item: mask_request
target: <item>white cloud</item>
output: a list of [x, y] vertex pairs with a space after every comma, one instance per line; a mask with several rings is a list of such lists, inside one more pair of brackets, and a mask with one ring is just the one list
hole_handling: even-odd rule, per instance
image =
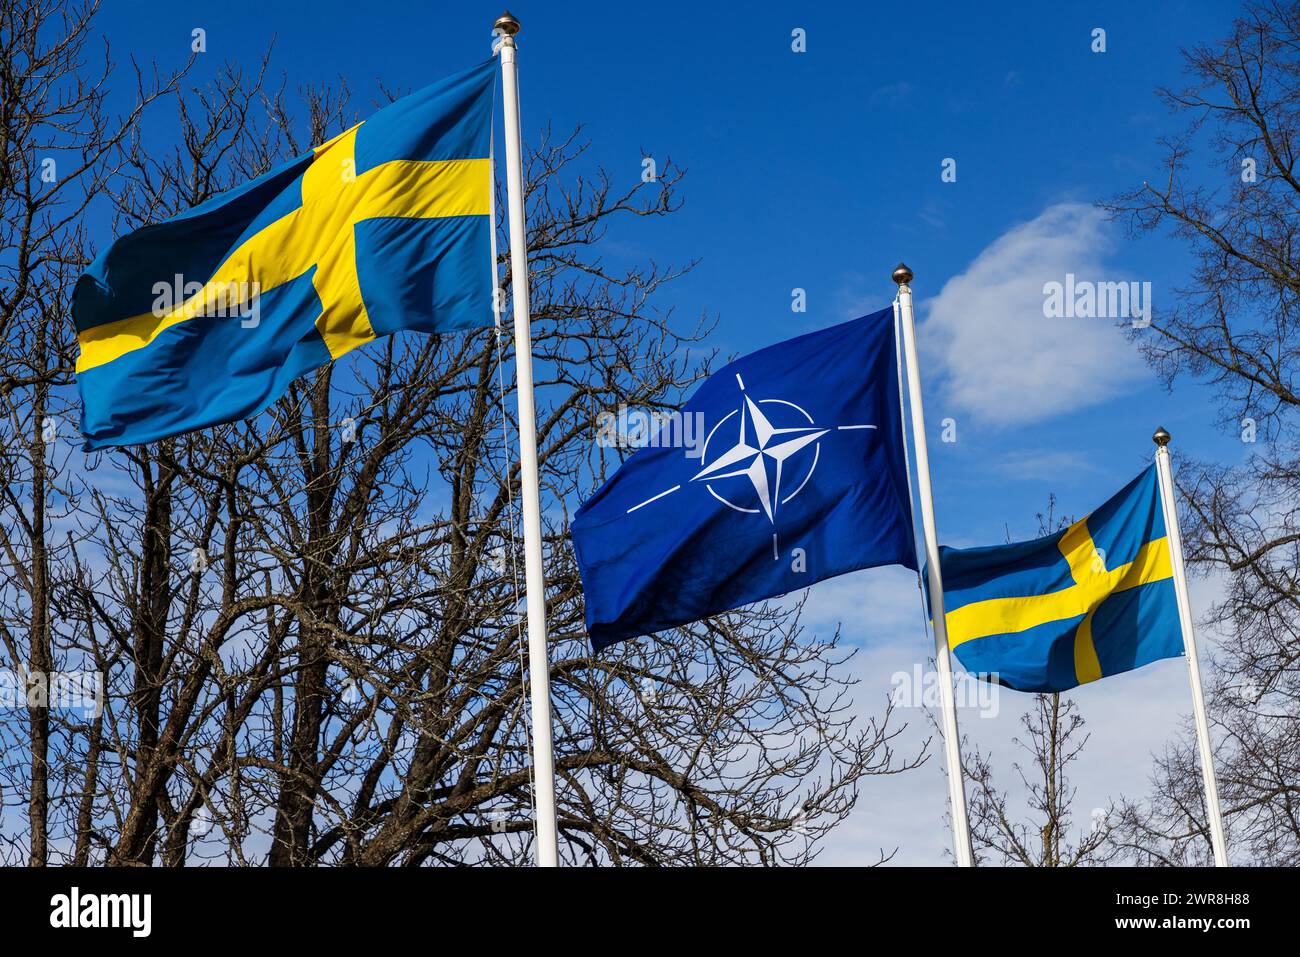
[[913, 91], [912, 85], [905, 80], [880, 87], [871, 94], [869, 101], [870, 106], [881, 106], [896, 107], [901, 105], [910, 98]]
[[[1088, 742], [1069, 775], [1076, 789], [1070, 838], [1074, 841], [1089, 824], [1092, 808], [1103, 808], [1113, 799], [1146, 797], [1156, 755], [1177, 738], [1190, 707], [1186, 668], [1181, 661], [1169, 659], [1071, 691], [1087, 724]], [[951, 833], [947, 824], [948, 798], [941, 739], [923, 711], [913, 706], [896, 709], [891, 726], [908, 725], [893, 743], [899, 758], [914, 756], [919, 745], [930, 736], [929, 759], [919, 768], [898, 775], [869, 778], [861, 782], [860, 797], [851, 815], [826, 838], [818, 864], [844, 866], [874, 862], [881, 850], [897, 852], [890, 864], [917, 866], [950, 864]], [[1033, 706], [1033, 696], [1000, 688], [996, 715], [964, 706], [958, 714], [961, 733], [992, 758], [997, 785], [1008, 794], [1019, 820], [1034, 820], [1024, 803], [1027, 795], [1013, 764], [1031, 760], [1014, 742], [1025, 737], [1019, 716]], [[865, 649], [850, 666], [860, 680], [854, 698], [866, 713], [877, 713], [889, 690], [889, 676], [896, 671], [909, 671], [921, 659], [919, 630], [915, 637]]]
[[870, 645], [875, 637], [889, 642], [914, 630], [919, 637], [925, 619], [916, 573], [900, 566], [887, 566], [843, 575], [817, 583], [807, 594], [802, 621], [814, 633], [826, 639], [841, 625], [856, 643]]
[[964, 272], [948, 281], [938, 295], [923, 305], [928, 311], [920, 336], [930, 367], [938, 370], [942, 395], [947, 405], [988, 424], [1004, 426], [1030, 423], [1107, 400], [1148, 374], [1136, 349], [1112, 318], [1045, 318], [1043, 284], [1064, 281], [1068, 272], [1083, 280], [1130, 281], [1139, 278], [1108, 271], [1104, 264], [1112, 242], [1104, 215], [1091, 206], [1073, 203], [1051, 205], [1032, 221], [1015, 226], [984, 249]]
[[[1030, 449], [1011, 450], [988, 463], [990, 470], [1004, 477], [1020, 480], [1050, 482], [1057, 481], [1062, 475], [1086, 476], [1100, 471], [1097, 461], [1091, 456], [1080, 450], [1059, 449], [1044, 449], [1040, 446]], [[945, 539], [944, 544], [951, 544]]]
[[[1157, 662], [1132, 672], [1113, 676], [1070, 692], [1087, 723], [1089, 742], [1070, 772], [1077, 791], [1073, 805], [1072, 839], [1089, 826], [1091, 811], [1123, 796], [1139, 800], [1148, 794], [1155, 756], [1180, 737], [1191, 706], [1186, 664], [1180, 659]], [[914, 757], [926, 738], [931, 738], [928, 760], [920, 768], [897, 775], [866, 778], [862, 783], [854, 811], [826, 838], [818, 864], [848, 866], [874, 862], [881, 851], [897, 851], [891, 865], [943, 865], [952, 839], [945, 820], [948, 799], [942, 745], [923, 710], [903, 704], [894, 713], [891, 728], [907, 727], [892, 743], [899, 760]], [[843, 624], [845, 641], [860, 649], [842, 674], [858, 680], [852, 697], [863, 718], [882, 713], [896, 672], [909, 673], [920, 664], [926, 671], [933, 648], [925, 632], [912, 573], [899, 567], [853, 573], [813, 586], [805, 609], [804, 622], [821, 637], [827, 637], [837, 624]], [[1023, 735], [1019, 716], [1034, 703], [1032, 696], [1000, 688], [996, 715], [967, 707], [959, 708], [960, 731], [993, 759], [998, 786], [1005, 789], [1024, 821], [1032, 819], [1023, 805], [1026, 794], [1012, 763], [1028, 759], [1014, 742]], [[1192, 610], [1199, 619], [1222, 595], [1223, 581], [1216, 579], [1192, 579]], [[1198, 632], [1203, 656], [1217, 638], [1207, 628]]]

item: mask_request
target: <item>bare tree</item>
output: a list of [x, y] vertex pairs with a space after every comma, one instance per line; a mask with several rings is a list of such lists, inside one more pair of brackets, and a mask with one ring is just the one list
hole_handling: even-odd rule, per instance
[[1026, 736], [1014, 742], [1032, 758], [1028, 770], [1017, 762], [1012, 765], [1025, 792], [1031, 820], [1020, 819], [1009, 796], [995, 785], [992, 759], [973, 747], [963, 762], [972, 786], [970, 813], [972, 843], [977, 861], [1031, 867], [1070, 867], [1103, 864], [1113, 859], [1118, 851], [1110, 841], [1114, 811], [1090, 820], [1090, 827], [1071, 839], [1070, 833], [1076, 789], [1070, 784], [1068, 769], [1087, 745], [1088, 737], [1076, 704], [1060, 694], [1034, 694], [1033, 706], [1020, 717]]
[[[397, 865], [522, 863], [532, 858], [532, 793], [519, 564], [517, 427], [510, 337], [489, 329], [448, 336], [392, 336], [298, 382], [271, 409], [251, 420], [77, 462], [86, 493], [71, 502], [52, 600], [56, 652], [81, 655], [106, 677], [103, 710], [69, 727], [49, 760], [66, 782], [51, 798], [50, 860], [135, 865], [196, 863]], [[686, 331], [655, 305], [662, 287], [691, 267], [608, 263], [605, 232], [676, 212], [682, 171], [665, 161], [657, 182], [623, 185], [589, 162], [581, 136], [544, 133], [526, 159], [529, 230], [562, 857], [573, 864], [805, 863], [854, 804], [862, 777], [908, 770], [924, 753], [897, 755], [888, 703], [871, 719], [854, 698], [839, 637], [806, 634], [796, 605], [769, 603], [591, 655], [584, 630], [581, 587], [568, 539], [567, 516], [626, 452], [596, 443], [598, 415], [619, 406], [670, 410], [709, 368], [705, 320]], [[302, 89], [303, 106], [265, 84], [265, 62], [249, 74], [229, 65], [208, 85], [176, 93], [182, 130], [176, 150], [159, 155], [129, 137], [115, 143], [113, 176], [101, 185], [123, 229], [176, 214], [356, 121], [346, 90]], [[49, 290], [49, 302], [67, 304], [67, 281]]]
[[[1148, 357], [1171, 385], [1180, 375], [1208, 381], [1218, 392], [1224, 428], [1240, 436], [1251, 454], [1240, 467], [1180, 461], [1178, 480], [1186, 551], [1192, 570], [1221, 579], [1227, 589], [1206, 622], [1226, 638], [1215, 658], [1209, 694], [1219, 778], [1233, 860], [1281, 865], [1300, 863], [1300, 636], [1297, 631], [1300, 460], [1297, 456], [1297, 309], [1300, 304], [1300, 182], [1296, 168], [1300, 131], [1300, 5], [1268, 2], [1248, 4], [1224, 40], [1185, 51], [1188, 86], [1161, 94], [1185, 128], [1166, 140], [1166, 168], [1156, 180], [1106, 206], [1137, 232], [1166, 229], [1184, 242], [1197, 264], [1173, 306], [1159, 317], [1144, 340]], [[1126, 841], [1143, 862], [1176, 863], [1207, 860], [1210, 844], [1191, 733], [1162, 759], [1149, 802], [1128, 806]]]
[[75, 510], [78, 483], [69, 470], [70, 446], [57, 441], [61, 427], [67, 439], [75, 336], [67, 315], [68, 292], [87, 259], [84, 217], [98, 191], [115, 175], [114, 153], [133, 134], [148, 104], [174, 87], [176, 75], [147, 82], [136, 69], [136, 103], [123, 115], [113, 115], [106, 105], [108, 86], [115, 73], [106, 46], [101, 52], [90, 27], [97, 3], [55, 7], [32, 0], [0, 1], [0, 486], [0, 638], [5, 667], [24, 704], [25, 727], [0, 729], [0, 753], [25, 757], [3, 767], [4, 787], [24, 798], [30, 834], [24, 856], [31, 865], [43, 865], [49, 858], [53, 788], [59, 771], [51, 760], [52, 738], [62, 732], [48, 707], [49, 684], [55, 669], [78, 655], [60, 655], [50, 610], [58, 568], [70, 555], [65, 522]]
[[[996, 784], [993, 758], [963, 738], [963, 768], [970, 782], [969, 823], [976, 862], [1031, 867], [1067, 867], [1105, 864], [1117, 854], [1109, 840], [1114, 813], [1090, 821], [1090, 828], [1071, 839], [1070, 832], [1076, 790], [1069, 781], [1069, 770], [1088, 743], [1084, 720], [1073, 700], [1056, 693], [1032, 695], [1032, 704], [1019, 718], [1026, 737], [1013, 741], [1031, 759], [1028, 768], [1016, 761], [1011, 764], [1020, 782], [1029, 819], [1016, 809], [1014, 800]], [[1075, 519], [1057, 514], [1055, 495], [1050, 495], [1046, 509], [1036, 514], [1039, 536], [1052, 534], [1069, 526]], [[1005, 540], [1014, 540], [1008, 527]]]

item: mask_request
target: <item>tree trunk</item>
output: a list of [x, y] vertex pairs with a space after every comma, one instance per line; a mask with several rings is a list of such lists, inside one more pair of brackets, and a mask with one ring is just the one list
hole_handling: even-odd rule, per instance
[[[48, 695], [53, 662], [49, 624], [49, 560], [46, 541], [46, 500], [47, 472], [44, 424], [47, 408], [48, 386], [43, 381], [34, 388], [32, 458], [32, 510], [29, 678], [42, 681], [46, 689], [45, 700], [29, 698], [31, 785], [29, 816], [31, 835], [30, 866], [44, 866], [48, 861], [49, 758], [50, 728]], [[46, 339], [43, 329], [37, 333], [37, 360], [43, 365]]]
[[[324, 716], [329, 661], [328, 639], [316, 626], [300, 617], [298, 623], [299, 667], [295, 676], [292, 730], [286, 765], [287, 769], [278, 800], [269, 862], [270, 866], [303, 866], [311, 863], [310, 843], [314, 804], [320, 782], [319, 745]], [[308, 540], [304, 544], [303, 600], [322, 618], [327, 618], [330, 592], [329, 571], [330, 563], [329, 544], [331, 505], [329, 391], [331, 373], [328, 367], [317, 376], [312, 393], [313, 446], [307, 470]]]
[[158, 838], [159, 791], [165, 784], [166, 776], [156, 764], [167, 759], [158, 751], [163, 683], [163, 655], [170, 595], [172, 483], [173, 473], [170, 466], [159, 464], [156, 480], [150, 482], [146, 473], [146, 505], [141, 547], [140, 605], [136, 610], [133, 655], [135, 666], [132, 699], [136, 717], [136, 773], [130, 810], [114, 855], [117, 863], [150, 864], [154, 859]]

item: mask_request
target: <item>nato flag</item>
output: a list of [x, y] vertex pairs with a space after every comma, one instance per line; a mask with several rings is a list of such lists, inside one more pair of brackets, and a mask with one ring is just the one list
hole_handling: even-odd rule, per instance
[[584, 586], [587, 628], [594, 648], [678, 626], [854, 570], [892, 563], [917, 569], [903, 438], [893, 310], [887, 310], [771, 346], [731, 363], [709, 378], [679, 413], [669, 418], [578, 511], [571, 528]]

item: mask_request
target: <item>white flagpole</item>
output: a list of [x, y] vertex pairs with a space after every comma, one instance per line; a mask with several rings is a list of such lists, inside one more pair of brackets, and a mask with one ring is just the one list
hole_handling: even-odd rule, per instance
[[973, 855], [969, 832], [951, 666], [946, 624], [944, 599], [931, 485], [910, 283], [914, 273], [901, 262], [891, 275], [897, 284], [918, 485], [935, 645], [935, 656], [939, 678], [943, 733], [953, 829], [954, 852], [957, 865], [963, 867], [973, 866]]
[[536, 865], [543, 867], [557, 867], [558, 859], [545, 594], [530, 323], [526, 233], [515, 39], [521, 24], [507, 12], [498, 19], [493, 28], [500, 37], [499, 52], [502, 73], [511, 270], [519, 416], [521, 489], [524, 534], [534, 788], [536, 821]]
[[1162, 505], [1170, 553], [1175, 591], [1189, 673], [1208, 821], [1215, 865], [1219, 867], [1228, 866], [1227, 849], [1213, 760], [1212, 746], [1203, 692], [1198, 654], [1188, 591], [1169, 451], [1167, 447], [1172, 436], [1164, 429], [1158, 428], [1152, 438], [1157, 446], [1156, 459]]

